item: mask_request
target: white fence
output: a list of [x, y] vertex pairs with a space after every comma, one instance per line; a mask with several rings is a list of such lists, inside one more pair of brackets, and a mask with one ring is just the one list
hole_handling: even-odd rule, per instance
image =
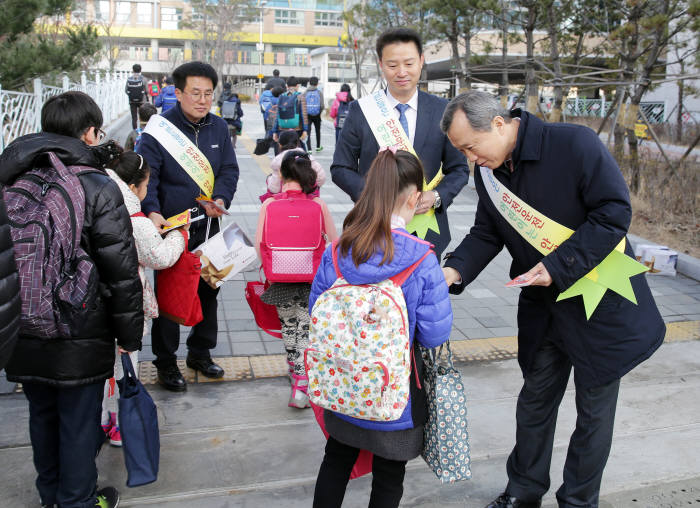
[[[613, 103], [612, 101], [606, 101], [602, 99], [568, 98], [565, 103], [564, 116], [589, 117], [604, 117], [608, 112]], [[640, 102], [640, 108], [645, 114], [650, 123], [661, 123], [665, 121], [665, 106], [664, 102]], [[546, 100], [541, 105], [543, 110], [549, 114], [553, 105], [551, 100]], [[641, 123], [641, 114], [637, 120]]]
[[3, 90], [0, 86], [0, 153], [13, 140], [20, 136], [40, 131], [40, 112], [45, 101], [51, 97], [70, 90], [82, 91], [93, 98], [102, 111], [104, 125], [107, 125], [129, 109], [128, 97], [125, 93], [125, 84], [128, 74], [123, 72], [103, 73], [99, 71], [95, 72], [94, 81], [88, 81], [87, 74], [83, 70], [80, 83], [71, 83], [65, 75], [61, 87], [44, 85], [40, 79], [35, 79], [33, 83], [34, 93], [9, 91]]

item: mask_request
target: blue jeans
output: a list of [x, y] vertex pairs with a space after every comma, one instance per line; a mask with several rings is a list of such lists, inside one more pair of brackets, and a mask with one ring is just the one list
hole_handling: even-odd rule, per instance
[[104, 381], [73, 387], [60, 387], [37, 383], [23, 383], [23, 390], [29, 402], [29, 426], [34, 462], [38, 475], [36, 483], [42, 503], [46, 505], [57, 504], [63, 508], [94, 508], [96, 501], [97, 468], [95, 462], [96, 455], [105, 438], [100, 423]]

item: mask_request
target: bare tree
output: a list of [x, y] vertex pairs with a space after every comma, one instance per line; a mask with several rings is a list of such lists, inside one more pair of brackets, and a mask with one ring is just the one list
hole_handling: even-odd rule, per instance
[[246, 0], [220, 0], [213, 2], [206, 0], [191, 0], [192, 11], [183, 23], [183, 27], [195, 30], [199, 34], [199, 38], [193, 42], [193, 50], [198, 58], [212, 65], [220, 76], [230, 74], [226, 65], [233, 62], [227, 62], [227, 55], [237, 50], [240, 44], [240, 35], [243, 25], [252, 22], [259, 14], [259, 10]]

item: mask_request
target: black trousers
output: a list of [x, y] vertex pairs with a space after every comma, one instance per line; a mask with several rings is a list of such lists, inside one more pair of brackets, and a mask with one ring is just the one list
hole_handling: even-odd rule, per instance
[[[314, 126], [316, 134], [317, 144], [316, 142], [317, 148], [321, 146], [321, 118], [320, 114], [318, 115], [308, 115], [308, 118], [310, 125]], [[308, 146], [310, 151], [312, 143], [310, 139], [311, 133], [311, 129], [309, 129], [309, 139]]]
[[132, 121], [132, 129], [136, 129], [138, 126], [138, 110], [142, 103], [136, 103], [130, 102], [130, 109]]
[[59, 387], [36, 383], [23, 383], [23, 390], [29, 402], [29, 427], [33, 453], [33, 461], [38, 474], [36, 485], [43, 505], [57, 505], [68, 508], [94, 508], [96, 501], [97, 468], [95, 462], [96, 455], [105, 438], [100, 423], [104, 385], [102, 381], [97, 383], [72, 387]]
[[[572, 365], [567, 355], [553, 341], [546, 339], [534, 357], [531, 371], [527, 374], [517, 402], [516, 417], [517, 423], [516, 444], [507, 461], [508, 485], [506, 491], [511, 495], [529, 501], [540, 499], [550, 488], [549, 475], [557, 413], [568, 382]], [[563, 475], [563, 483], [556, 493], [559, 508], [597, 508], [601, 480], [611, 447], [616, 406], [620, 383], [619, 379], [608, 384], [594, 388], [581, 388], [574, 371], [577, 415], [576, 427], [570, 439]]]
[[[203, 320], [192, 328], [187, 339], [188, 354], [195, 358], [205, 359], [210, 357], [210, 350], [216, 347], [217, 342], [218, 326], [217, 316], [218, 306], [217, 298], [219, 290], [212, 288], [200, 277], [198, 290], [203, 316]], [[152, 351], [156, 357], [153, 363], [159, 369], [176, 364], [177, 357], [176, 353], [180, 343], [180, 325], [166, 318], [159, 317], [153, 320], [152, 333]], [[188, 249], [192, 250], [204, 242], [206, 231], [207, 218], [191, 226]], [[210, 237], [219, 231], [218, 219], [213, 219], [211, 223]], [[156, 272], [155, 281], [154, 286], [158, 285]]]
[[[340, 508], [343, 502], [346, 488], [351, 472], [360, 450], [342, 443], [329, 436], [325, 451], [325, 455], [318, 474], [314, 495], [313, 508]], [[398, 508], [403, 492], [403, 483], [405, 472], [406, 461], [396, 461], [387, 459], [374, 455], [372, 467], [372, 489], [368, 508]]]

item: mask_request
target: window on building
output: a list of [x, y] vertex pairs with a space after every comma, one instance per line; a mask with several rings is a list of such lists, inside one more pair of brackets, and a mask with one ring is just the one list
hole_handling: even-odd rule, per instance
[[74, 2], [72, 10], [70, 11], [69, 18], [71, 23], [83, 23], [87, 21], [86, 14], [86, 0], [78, 0]]
[[137, 24], [152, 24], [152, 3], [139, 2], [137, 5]]
[[161, 28], [168, 30], [176, 30], [180, 29], [180, 24], [182, 20], [182, 10], [174, 7], [161, 7]]
[[95, 2], [94, 1], [95, 15], [95, 20], [99, 22], [110, 22], [110, 0], [100, 0]]
[[343, 21], [341, 17], [341, 13], [321, 12], [315, 12], [315, 25], [318, 26], [339, 27], [343, 27]]
[[275, 11], [275, 24], [298, 25], [303, 25], [303, 11], [298, 11], [277, 9]]
[[119, 23], [125, 24], [130, 22], [131, 14], [131, 3], [129, 2], [120, 1], [116, 3], [116, 22]]

